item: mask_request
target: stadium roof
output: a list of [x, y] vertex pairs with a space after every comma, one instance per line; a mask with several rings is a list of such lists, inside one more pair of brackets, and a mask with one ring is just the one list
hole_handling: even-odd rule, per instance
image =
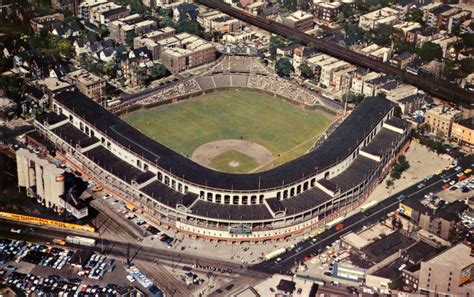
[[356, 147], [373, 129], [393, 107], [394, 103], [382, 97], [370, 97], [365, 99], [330, 136], [313, 151], [299, 158], [265, 172], [248, 174], [232, 174], [219, 172], [202, 166], [146, 136], [78, 91], [69, 91], [54, 95], [55, 99], [62, 105], [124, 147], [154, 164], [176, 176], [185, 179], [189, 182], [214, 188], [232, 190], [249, 190], [273, 188], [293, 183], [328, 168], [353, 152]]

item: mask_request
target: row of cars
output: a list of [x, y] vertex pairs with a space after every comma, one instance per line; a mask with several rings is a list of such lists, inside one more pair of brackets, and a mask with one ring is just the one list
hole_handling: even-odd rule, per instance
[[18, 263], [21, 261], [30, 263], [35, 265], [46, 266], [50, 267], [54, 269], [61, 270], [68, 262], [73, 254], [73, 252], [69, 250], [56, 247], [53, 247], [40, 244], [27, 242], [22, 240], [6, 239], [0, 239], [0, 264], [4, 264], [10, 261], [14, 261]]
[[114, 259], [110, 259], [106, 262], [106, 258], [104, 255], [92, 254], [84, 266], [82, 271], [79, 272], [78, 275], [87, 275], [91, 279], [95, 279], [97, 280], [102, 278], [106, 272], [112, 272], [116, 267]]
[[87, 285], [82, 283], [82, 280], [77, 278], [73, 279], [64, 278], [56, 275], [51, 275], [47, 277], [38, 276], [38, 275], [22, 273], [0, 269], [0, 286], [7, 286], [13, 289], [18, 295], [35, 296], [48, 296], [71, 297], [94, 296], [116, 296], [118, 287], [117, 285], [111, 284], [104, 287], [97, 285]]
[[[469, 183], [464, 181], [468, 179], [472, 172], [472, 169], [470, 168], [463, 169], [461, 166], [457, 166], [456, 164], [452, 164], [447, 168], [455, 166], [454, 167], [454, 171], [459, 171], [455, 176], [449, 177], [447, 173], [446, 172], [442, 173], [441, 171], [437, 171], [436, 174], [439, 174], [442, 179], [443, 177], [443, 182], [442, 189], [446, 189], [451, 188], [456, 185], [458, 186], [453, 189], [454, 190], [458, 188], [463, 188]], [[465, 192], [469, 192], [470, 188], [466, 188]], [[458, 183], [462, 183], [462, 187], [459, 187]]]

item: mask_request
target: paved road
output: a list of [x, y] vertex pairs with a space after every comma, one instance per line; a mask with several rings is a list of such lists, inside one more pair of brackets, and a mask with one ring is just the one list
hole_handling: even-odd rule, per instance
[[[277, 264], [273, 260], [262, 262], [249, 268], [252, 270], [269, 273], [276, 273], [291, 274], [291, 269], [296, 264], [303, 261], [304, 256], [313, 253], [319, 252], [340, 238], [340, 236], [350, 232], [356, 232], [375, 223], [382, 218], [386, 217], [389, 213], [397, 209], [399, 204], [397, 197], [402, 194], [406, 196], [406, 199], [416, 199], [421, 200], [425, 194], [431, 192], [436, 193], [442, 190], [443, 178], [436, 175], [424, 182], [425, 186], [421, 188], [417, 188], [420, 183], [415, 184], [408, 188], [389, 197], [370, 209], [366, 214], [360, 213], [354, 214], [343, 221], [344, 229], [337, 231], [334, 227], [317, 236], [317, 241], [314, 243], [309, 239], [302, 242], [294, 249], [281, 256], [282, 261]], [[469, 155], [461, 159], [458, 163], [464, 169], [456, 171], [452, 168], [445, 172], [448, 178], [454, 176], [463, 170], [468, 167], [472, 167], [473, 159], [473, 155]], [[303, 250], [296, 252], [296, 249], [302, 245]]]

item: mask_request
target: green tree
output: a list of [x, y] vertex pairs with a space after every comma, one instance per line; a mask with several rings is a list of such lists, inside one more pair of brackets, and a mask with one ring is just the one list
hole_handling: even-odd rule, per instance
[[116, 65], [114, 61], [108, 61], [110, 62], [106, 62], [103, 66], [103, 74], [107, 75], [108, 76], [114, 77], [116, 73], [116, 69], [115, 65]]
[[402, 173], [408, 169], [409, 169], [410, 166], [408, 161], [406, 160], [405, 156], [402, 155], [398, 160], [393, 167], [391, 172], [390, 175], [392, 179], [398, 179], [400, 178]]
[[462, 38], [464, 46], [468, 48], [470, 48], [474, 47], [474, 34], [470, 33], [464, 33], [459, 36]]
[[417, 8], [412, 8], [408, 10], [405, 16], [406, 20], [406, 21], [417, 22], [422, 24], [423, 22], [423, 11]]
[[406, 41], [400, 41], [400, 40], [395, 42], [394, 46], [397, 53], [402, 53], [407, 52], [414, 53], [416, 48], [415, 47], [415, 43], [411, 43]]
[[462, 72], [463, 78], [471, 73], [474, 73], [474, 59], [472, 58], [467, 58], [460, 61], [460, 69]]
[[357, 24], [349, 23], [351, 22], [346, 22], [344, 25], [344, 29], [346, 36], [361, 38], [362, 37], [366, 34], [364, 30], [360, 28]]
[[176, 33], [180, 33], [184, 32], [201, 37], [205, 37], [205, 33], [204, 29], [197, 21], [193, 20], [184, 19], [179, 21], [176, 25]]
[[301, 71], [301, 76], [307, 79], [309, 79], [314, 77], [314, 73], [310, 67], [306, 63], [302, 63], [299, 67], [300, 73]]
[[437, 59], [441, 61], [443, 54], [441, 47], [437, 44], [430, 42], [426, 42], [419, 50], [418, 48], [417, 53], [423, 61], [428, 62], [433, 61], [431, 60]]
[[159, 64], [154, 66], [147, 81], [147, 84], [154, 80], [162, 78], [170, 75], [170, 73], [168, 69], [163, 65], [161, 64]]
[[352, 103], [356, 105], [363, 101], [364, 97], [364, 95], [360, 94], [361, 95], [356, 95], [349, 92], [345, 92], [347, 93], [343, 94], [342, 99], [343, 102]]
[[275, 56], [276, 54], [277, 49], [284, 46], [285, 44], [285, 40], [283, 37], [277, 36], [272, 36], [270, 39], [269, 51], [272, 56]]
[[374, 42], [380, 45], [389, 46], [392, 36], [395, 31], [394, 27], [392, 25], [388, 24], [381, 24], [371, 32], [371, 37]]
[[276, 63], [275, 68], [278, 75], [282, 77], [288, 77], [294, 72], [294, 68], [288, 58], [280, 58]]
[[398, 276], [393, 277], [390, 279], [390, 283], [388, 285], [390, 289], [395, 290], [399, 290], [403, 288], [403, 279], [400, 275], [396, 275]]

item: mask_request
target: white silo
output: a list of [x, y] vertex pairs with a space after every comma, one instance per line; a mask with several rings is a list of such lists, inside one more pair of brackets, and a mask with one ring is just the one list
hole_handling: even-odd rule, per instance
[[65, 192], [64, 171], [63, 169], [57, 168], [54, 164], [50, 164], [46, 167], [45, 174], [45, 184], [47, 187], [46, 189], [45, 187], [46, 201], [51, 203], [51, 207], [55, 205], [59, 208], [63, 208], [63, 204], [60, 198]]
[[21, 187], [29, 187], [28, 166], [29, 162], [26, 153], [28, 153], [28, 151], [22, 148], [16, 151], [16, 153], [17, 173], [18, 181], [18, 186]]
[[36, 158], [36, 160], [34, 160], [35, 164], [36, 178], [36, 190], [37, 196], [39, 196], [43, 200], [46, 198], [47, 194], [46, 192], [48, 188], [46, 184], [45, 176], [44, 178], [46, 168], [49, 164], [47, 160], [43, 159]]

